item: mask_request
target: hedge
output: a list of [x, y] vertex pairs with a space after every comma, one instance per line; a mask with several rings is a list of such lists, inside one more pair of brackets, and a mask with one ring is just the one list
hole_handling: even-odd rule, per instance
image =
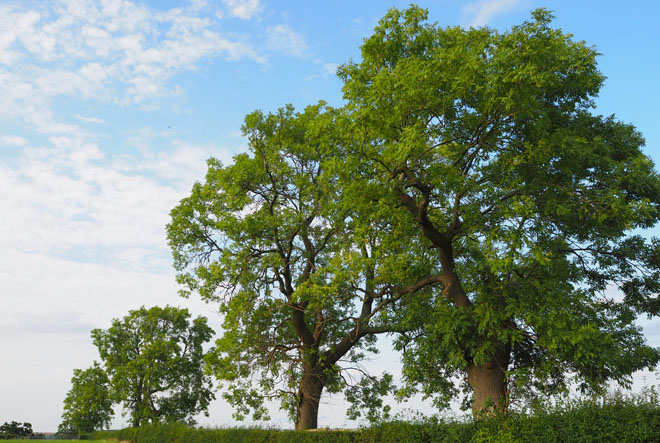
[[392, 421], [368, 428], [352, 430], [331, 430], [297, 431], [253, 428], [197, 429], [180, 424], [152, 425], [115, 431], [101, 431], [88, 436], [97, 439], [115, 439], [137, 443], [321, 443], [329, 442], [352, 443], [494, 442], [530, 442], [539, 443], [574, 442], [578, 443], [597, 442], [660, 442], [660, 406], [657, 396], [653, 390], [651, 395], [632, 397], [613, 396], [603, 400], [579, 400], [548, 407], [538, 407], [527, 413], [511, 413], [506, 416], [477, 421], [455, 421], [432, 418], [419, 422]]

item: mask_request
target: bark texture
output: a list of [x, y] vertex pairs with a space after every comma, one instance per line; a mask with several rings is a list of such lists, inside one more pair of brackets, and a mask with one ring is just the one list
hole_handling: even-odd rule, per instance
[[320, 400], [325, 383], [320, 375], [316, 374], [304, 375], [300, 385], [295, 430], [301, 430], [316, 429], [318, 425], [318, 413]]
[[494, 359], [482, 365], [469, 365], [467, 368], [468, 382], [472, 388], [474, 393], [473, 414], [476, 418], [506, 412], [508, 404], [508, 393], [505, 372], [508, 366], [510, 355], [510, 349], [505, 349], [500, 351]]

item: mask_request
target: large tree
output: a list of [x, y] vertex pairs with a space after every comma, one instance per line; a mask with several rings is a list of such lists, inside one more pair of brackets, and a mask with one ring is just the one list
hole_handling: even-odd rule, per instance
[[110, 397], [110, 383], [106, 371], [95, 361], [93, 366], [85, 370], [75, 369], [71, 382], [71, 388], [67, 394], [64, 403], [63, 420], [58, 429], [58, 434], [72, 434], [76, 436], [96, 430], [108, 428], [113, 415], [113, 403]]
[[97, 347], [110, 383], [110, 391], [113, 401], [121, 403], [130, 414], [133, 426], [137, 427], [146, 422], [181, 422], [194, 423], [194, 415], [206, 411], [209, 403], [214, 397], [210, 377], [205, 374], [203, 368], [205, 353], [203, 345], [209, 341], [214, 333], [203, 316], [192, 319], [188, 310], [167, 306], [163, 308], [157, 306], [149, 309], [143, 308], [131, 311], [123, 319], [113, 319], [110, 329], [93, 329], [92, 336]]
[[405, 243], [423, 242], [440, 269], [438, 292], [417, 294], [416, 303], [408, 303], [406, 317], [416, 332], [401, 336], [406, 379], [443, 404], [455, 393], [454, 379], [461, 376], [473, 394], [473, 409], [476, 414], [495, 408], [505, 410], [512, 393], [554, 392], [574, 377], [583, 389], [600, 389], [609, 380], [626, 383], [635, 370], [654, 367], [660, 359], [659, 350], [649, 347], [634, 321], [639, 314], [657, 315], [660, 307], [657, 294], [660, 289], [660, 244], [641, 231], [655, 225], [659, 219], [660, 181], [650, 159], [641, 152], [644, 140], [632, 125], [593, 114], [593, 101], [605, 79], [596, 66], [596, 50], [551, 26], [552, 15], [544, 9], [533, 12], [533, 19], [502, 33], [488, 28], [442, 28], [426, 22], [427, 11], [415, 7], [402, 11], [391, 9], [362, 46], [362, 59], [339, 68], [354, 138], [345, 172], [378, 191], [380, 207], [389, 206], [388, 222], [414, 226], [415, 237], [400, 239]]
[[[354, 205], [341, 199], [342, 186], [340, 178], [342, 135], [341, 121], [335, 111], [320, 104], [297, 114], [290, 106], [270, 115], [256, 112], [246, 117], [243, 133], [248, 137], [250, 153], [235, 155], [233, 165], [225, 166], [211, 158], [205, 183], [198, 183], [171, 213], [168, 235], [184, 296], [197, 291], [204, 300], [218, 302], [224, 318], [222, 337], [216, 343], [215, 358], [211, 360], [217, 378], [228, 382], [225, 398], [235, 407], [239, 417], [252, 410], [256, 419], [267, 417], [263, 400], [279, 399], [299, 429], [316, 428], [320, 397], [324, 391], [336, 392], [350, 387], [374, 394], [386, 392], [388, 376], [380, 380], [365, 378], [358, 385], [351, 382], [350, 371], [363, 357], [363, 351], [372, 351], [376, 335], [400, 329], [389, 313], [404, 296], [428, 284], [416, 277], [427, 274], [422, 252], [392, 242], [386, 226], [380, 226], [370, 205]], [[381, 404], [349, 393], [348, 398], [358, 399], [366, 406]], [[369, 189], [353, 189], [353, 193], [366, 193]]]

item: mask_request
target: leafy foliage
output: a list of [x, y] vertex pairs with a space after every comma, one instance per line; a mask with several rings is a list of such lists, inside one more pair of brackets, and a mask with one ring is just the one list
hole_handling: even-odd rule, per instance
[[[217, 342], [214, 354], [209, 360], [217, 377], [228, 382], [226, 398], [235, 408], [237, 419], [251, 412], [256, 420], [268, 417], [262, 401], [278, 398], [299, 428], [315, 427], [319, 401], [323, 391], [340, 392], [361, 372], [345, 376], [363, 357], [363, 352], [374, 352], [375, 335], [398, 330], [399, 326], [389, 314], [403, 296], [426, 284], [416, 281], [425, 264], [417, 258], [416, 266], [407, 266], [416, 251], [402, 247], [371, 214], [368, 205], [357, 206], [340, 198], [345, 186], [342, 177], [342, 121], [335, 110], [321, 103], [296, 114], [290, 105], [274, 114], [253, 113], [247, 116], [242, 130], [249, 140], [250, 153], [237, 155], [232, 166], [224, 166], [211, 158], [205, 183], [195, 185], [190, 195], [172, 210], [168, 235], [184, 297], [195, 291], [208, 301], [219, 302], [224, 318], [223, 335]], [[356, 188], [352, 192], [366, 192]]]
[[390, 406], [383, 404], [382, 397], [394, 391], [392, 374], [384, 373], [382, 377], [365, 376], [357, 384], [352, 386], [347, 389], [345, 395], [347, 400], [350, 404], [347, 413], [348, 419], [355, 420], [364, 416], [369, 423], [373, 424], [385, 421], [390, 419]]
[[654, 367], [660, 360], [660, 351], [647, 345], [634, 320], [639, 314], [660, 314], [660, 240], [646, 238], [643, 230], [655, 226], [660, 216], [660, 180], [650, 159], [640, 151], [645, 142], [634, 126], [593, 114], [593, 100], [605, 79], [596, 66], [597, 51], [551, 25], [552, 15], [544, 8], [532, 12], [532, 19], [501, 33], [488, 28], [442, 28], [426, 22], [428, 12], [412, 5], [408, 10], [391, 9], [362, 46], [362, 59], [339, 67], [347, 107], [334, 110], [321, 103], [296, 114], [291, 106], [267, 115], [258, 111], [246, 117], [244, 128], [251, 152], [236, 156], [233, 165], [225, 166], [211, 158], [207, 177], [173, 210], [168, 235], [183, 296], [198, 292], [203, 299], [220, 303], [225, 331], [209, 361], [217, 377], [228, 382], [227, 398], [239, 417], [251, 412], [256, 419], [268, 416], [262, 401], [278, 397], [301, 429], [315, 426], [321, 392], [346, 390], [346, 397], [368, 408], [381, 405], [376, 398], [390, 387], [366, 378], [352, 387], [344, 374], [371, 350], [377, 333], [398, 333], [397, 348], [403, 352], [405, 385], [401, 397], [419, 390], [443, 407], [458, 391], [455, 381], [460, 378], [476, 414], [504, 412], [513, 399], [561, 392], [574, 379], [584, 391], [597, 392], [611, 380], [626, 385], [635, 370]]
[[199, 317], [191, 321], [189, 310], [166, 306], [147, 309], [143, 307], [132, 311], [122, 319], [114, 319], [108, 330], [96, 329], [91, 332], [110, 381], [110, 393], [113, 401], [122, 403], [129, 412], [135, 427], [146, 422], [181, 422], [194, 423], [193, 416], [205, 410], [213, 396], [210, 379], [203, 371], [204, 352], [203, 344], [209, 341], [214, 331], [208, 326], [206, 318]]
[[403, 353], [408, 390], [415, 385], [442, 406], [457, 392], [453, 380], [460, 375], [475, 393], [475, 413], [486, 407], [489, 397], [503, 410], [511, 397], [561, 391], [573, 375], [582, 389], [596, 391], [612, 380], [627, 385], [634, 370], [654, 367], [660, 359], [660, 351], [648, 346], [634, 321], [638, 314], [659, 314], [660, 242], [638, 234], [656, 224], [660, 215], [660, 181], [650, 159], [641, 152], [644, 140], [634, 126], [592, 113], [593, 100], [605, 79], [596, 66], [596, 50], [551, 26], [552, 15], [545, 9], [534, 10], [531, 20], [502, 33], [489, 29], [440, 28], [426, 22], [427, 12], [414, 6], [404, 11], [391, 9], [363, 45], [361, 61], [340, 66], [350, 130], [357, 135], [344, 158], [357, 186], [373, 189], [393, 231], [416, 232], [406, 242], [423, 245], [440, 268], [441, 291], [418, 294], [405, 312], [415, 332], [403, 334], [397, 344]]
[[110, 397], [110, 383], [106, 371], [95, 361], [93, 366], [85, 370], [75, 369], [71, 382], [72, 385], [64, 401], [64, 410], [62, 416], [62, 422], [58, 428], [58, 435], [77, 436], [97, 430], [109, 428], [113, 413], [113, 403]]
[[14, 421], [6, 422], [0, 425], [0, 438], [7, 438], [28, 437], [33, 435], [32, 425], [29, 423], [22, 423]]
[[458, 421], [429, 418], [413, 422], [395, 420], [380, 423], [368, 428], [344, 431], [334, 430], [320, 430], [316, 432], [302, 432], [261, 429], [193, 429], [180, 425], [158, 425], [114, 431], [96, 432], [94, 438], [111, 438], [139, 443], [171, 442], [178, 441], [207, 443], [242, 442], [298, 442], [302, 443], [343, 442], [347, 443], [430, 442], [504, 442], [554, 443], [559, 441], [610, 442], [632, 443], [660, 441], [660, 402], [656, 392], [652, 389], [644, 393], [630, 396], [612, 395], [601, 398], [567, 400], [555, 406], [543, 405], [527, 413], [512, 413], [506, 416], [496, 416], [486, 420], [474, 421]]

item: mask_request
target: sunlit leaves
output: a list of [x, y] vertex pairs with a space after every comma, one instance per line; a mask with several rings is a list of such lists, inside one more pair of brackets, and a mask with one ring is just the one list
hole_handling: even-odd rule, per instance
[[389, 306], [397, 302], [396, 289], [412, 283], [431, 266], [415, 257], [419, 251], [405, 247], [387, 219], [387, 208], [364, 200], [376, 201], [383, 187], [371, 187], [368, 182], [356, 180], [360, 165], [349, 165], [345, 147], [355, 137], [344, 114], [321, 103], [296, 113], [291, 105], [266, 115], [259, 110], [247, 116], [242, 129], [249, 141], [250, 153], [237, 155], [232, 165], [224, 166], [211, 159], [205, 182], [194, 185], [190, 195], [173, 210], [168, 235], [183, 293], [198, 292], [205, 300], [220, 301], [224, 333], [207, 362], [217, 378], [228, 382], [226, 396], [242, 418], [249, 410], [263, 418], [263, 400], [279, 399], [295, 420], [303, 398], [322, 395], [305, 391], [318, 380], [324, 391], [341, 392], [347, 385], [340, 372], [365, 357], [363, 352], [376, 352], [370, 328], [379, 333], [400, 329], [397, 317], [389, 314]]
[[496, 354], [512, 353], [507, 376], [513, 391], [541, 389], [544, 393], [563, 387], [565, 374], [574, 373], [585, 388], [596, 389], [609, 379], [624, 382], [633, 370], [654, 366], [660, 359], [658, 350], [648, 347], [633, 325], [636, 313], [658, 314], [659, 267], [656, 242], [631, 235], [631, 230], [655, 226], [659, 218], [660, 182], [650, 159], [640, 152], [645, 140], [632, 125], [592, 114], [593, 100], [605, 79], [596, 66], [597, 51], [551, 25], [553, 16], [543, 8], [532, 13], [532, 19], [503, 33], [490, 29], [441, 28], [426, 22], [427, 12], [414, 6], [404, 11], [391, 9], [362, 47], [362, 60], [343, 65], [339, 70], [353, 131], [361, 136], [345, 161], [360, 180], [359, 186], [376, 190], [371, 201], [355, 192], [354, 200], [372, 208], [372, 215], [388, 221], [403, 241], [428, 248], [423, 260], [441, 261], [440, 249], [452, 250], [443, 272], [456, 273], [469, 299], [469, 309], [450, 302], [440, 293], [426, 292], [407, 303], [404, 317], [411, 326], [418, 319], [419, 332], [403, 335], [398, 345], [403, 350], [406, 379], [429, 395], [438, 393], [441, 404], [453, 390], [449, 380], [469, 365], [491, 361]]
[[204, 354], [203, 345], [210, 340], [213, 331], [202, 317], [191, 320], [188, 310], [168, 306], [164, 308], [156, 307], [131, 311], [123, 319], [115, 319], [108, 330], [96, 329], [92, 331], [92, 336], [97, 347], [109, 380], [110, 397], [113, 401], [121, 403], [130, 414], [133, 424], [182, 421], [193, 423], [195, 415], [206, 410], [210, 401], [214, 398], [209, 377], [203, 371]]
[[61, 432], [68, 432], [73, 431], [77, 436], [97, 430], [107, 429], [113, 416], [113, 403], [110, 396], [110, 383], [107, 375], [103, 368], [95, 361], [93, 366], [85, 370], [75, 369], [71, 382], [72, 385], [64, 400], [64, 410], [62, 416], [63, 421], [59, 428]]

